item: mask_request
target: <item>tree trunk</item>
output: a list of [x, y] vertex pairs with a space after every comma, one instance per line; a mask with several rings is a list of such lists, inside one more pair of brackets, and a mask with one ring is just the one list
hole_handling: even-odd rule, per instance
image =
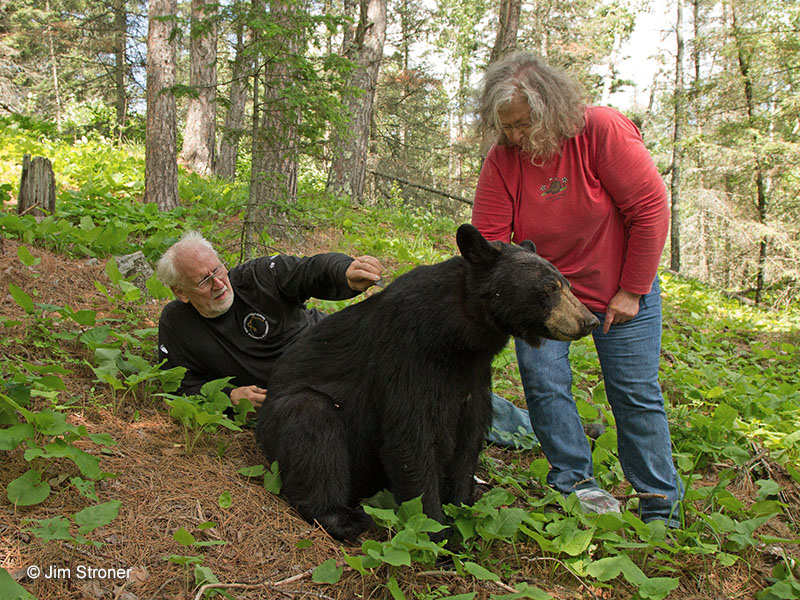
[[216, 71], [217, 41], [216, 4], [207, 3], [206, 0], [192, 0], [191, 7], [190, 78], [190, 85], [198, 96], [189, 99], [183, 143], [180, 160], [188, 169], [205, 176], [210, 175], [213, 171], [215, 144], [217, 69]]
[[116, 0], [112, 9], [114, 13], [114, 47], [115, 63], [114, 67], [115, 89], [116, 119], [116, 136], [121, 139], [125, 127], [127, 112], [127, 96], [125, 87], [127, 23], [126, 0]]
[[490, 56], [490, 64], [497, 62], [516, 50], [517, 38], [518, 33], [521, 8], [521, 0], [500, 0], [499, 13], [499, 25], [495, 43]]
[[237, 27], [237, 39], [234, 59], [232, 69], [232, 79], [230, 85], [230, 106], [224, 122], [217, 159], [215, 163], [215, 174], [219, 177], [233, 181], [235, 177], [238, 150], [240, 139], [244, 132], [244, 116], [247, 99], [247, 82], [252, 66], [252, 59], [245, 55], [244, 26], [240, 23]]
[[147, 41], [147, 106], [145, 184], [145, 202], [154, 202], [162, 211], [171, 210], [179, 205], [177, 178], [176, 103], [171, 89], [175, 83], [175, 43], [170, 39], [177, 8], [177, 0], [149, 0], [149, 25]]
[[[750, 128], [756, 129], [756, 111], [753, 92], [754, 85], [750, 73], [750, 59], [743, 45], [736, 15], [736, 7], [731, 5], [732, 31], [737, 50], [737, 60], [744, 87], [744, 94]], [[755, 166], [756, 206], [759, 223], [762, 227], [766, 225], [767, 215], [767, 205], [765, 175], [765, 168], [759, 157], [759, 149], [755, 147]], [[768, 242], [767, 236], [762, 233], [759, 243], [759, 250], [755, 292], [755, 302], [760, 303], [763, 295]], [[754, 135], [754, 146], [758, 140]]]
[[[54, 95], [56, 106], [56, 122], [59, 126], [61, 122], [62, 104], [60, 90], [57, 61], [56, 57], [54, 41], [54, 36], [52, 28], [48, 27], [46, 36], [47, 40], [53, 85]], [[50, 16], [50, 1], [47, 0], [45, 4], [45, 12]]]
[[614, 39], [612, 49], [609, 55], [603, 79], [603, 84], [600, 105], [608, 105], [610, 101], [610, 96], [613, 88], [615, 71], [620, 54], [622, 39], [622, 33], [617, 29], [614, 33]]
[[677, 44], [676, 65], [676, 74], [674, 96], [674, 116], [672, 170], [670, 189], [671, 193], [671, 220], [670, 243], [670, 268], [676, 272], [680, 272], [680, 253], [681, 249], [680, 238], [680, 202], [682, 178], [683, 132], [683, 123], [685, 116], [684, 74], [683, 69], [684, 50], [683, 27], [683, 0], [677, 0], [677, 12], [676, 35]]
[[[243, 246], [244, 256], [254, 255], [261, 233], [265, 227], [272, 225], [278, 213], [276, 204], [296, 202], [299, 152], [298, 141], [299, 109], [288, 100], [286, 92], [291, 86], [288, 63], [300, 48], [302, 35], [292, 21], [294, 4], [288, 4], [281, 0], [271, 0], [269, 15], [283, 32], [274, 36], [270, 41], [272, 45], [268, 56], [264, 55], [258, 59], [254, 84], [254, 129], [252, 135], [252, 159], [249, 197], [246, 209]], [[262, 0], [253, 0], [257, 11], [264, 11]], [[259, 74], [263, 79], [263, 86], [258, 83]]]
[[55, 213], [55, 193], [54, 176], [51, 161], [44, 157], [35, 157], [31, 160], [30, 155], [24, 154], [17, 209], [19, 215], [31, 214], [38, 219]]
[[386, 35], [386, 0], [362, 0], [360, 22], [354, 39], [350, 48], [346, 49], [346, 55], [359, 64], [351, 75], [349, 83], [352, 87], [362, 90], [363, 94], [353, 95], [347, 100], [351, 118], [349, 130], [333, 142], [334, 154], [328, 176], [327, 188], [334, 194], [348, 195], [353, 203], [358, 204], [362, 202], [371, 124], [378, 76]]

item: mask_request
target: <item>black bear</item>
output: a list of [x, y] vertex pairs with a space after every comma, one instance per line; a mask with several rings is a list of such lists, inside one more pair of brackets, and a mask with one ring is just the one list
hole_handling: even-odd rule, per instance
[[470, 501], [476, 464], [491, 418], [491, 362], [512, 335], [537, 345], [542, 337], [564, 340], [580, 339], [598, 325], [598, 320], [571, 294], [568, 283], [555, 267], [536, 254], [531, 241], [516, 245], [486, 241], [472, 225], [461, 225], [456, 234], [461, 255], [431, 266], [420, 266], [398, 278], [383, 291], [323, 319], [283, 353], [270, 377], [268, 398], [261, 409], [255, 435], [267, 458], [278, 462], [286, 498], [308, 522], [317, 521], [334, 539], [352, 539], [373, 523], [357, 502], [387, 487], [400, 502], [422, 495], [425, 514], [443, 522], [442, 504]]

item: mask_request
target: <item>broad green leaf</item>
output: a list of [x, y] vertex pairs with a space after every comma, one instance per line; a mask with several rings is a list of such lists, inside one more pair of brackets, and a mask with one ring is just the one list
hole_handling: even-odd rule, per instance
[[210, 568], [199, 564], [196, 564], [194, 568], [195, 585], [199, 587], [207, 583], [219, 583], [219, 580]]
[[99, 503], [99, 499], [96, 494], [95, 489], [95, 482], [85, 480], [79, 477], [70, 477], [70, 483], [75, 486], [78, 491], [81, 495], [94, 501]]
[[397, 528], [400, 522], [395, 510], [388, 508], [379, 508], [367, 505], [364, 505], [364, 510], [376, 523], [382, 527], [394, 529]]
[[385, 546], [381, 558], [385, 562], [393, 566], [410, 566], [411, 562], [411, 555], [407, 550], [390, 546]]
[[387, 590], [389, 591], [393, 599], [394, 600], [407, 600], [405, 595], [400, 588], [398, 583], [395, 577], [391, 577], [386, 585]]
[[781, 486], [773, 480], [762, 480], [756, 480], [756, 485], [760, 488], [756, 497], [760, 500], [765, 500], [771, 496], [777, 496], [782, 490]]
[[37, 265], [41, 262], [41, 258], [32, 256], [27, 246], [20, 245], [17, 250], [17, 254], [20, 261], [25, 265], [29, 267]]
[[49, 519], [33, 520], [29, 523], [31, 526], [29, 530], [31, 534], [46, 542], [57, 540], [74, 540], [69, 531], [70, 522], [62, 516], [57, 516]]
[[412, 516], [417, 515], [424, 514], [423, 506], [421, 497], [417, 497], [402, 503], [396, 512], [401, 524], [407, 522]]
[[583, 530], [583, 529], [576, 528], [558, 537], [555, 542], [561, 551], [571, 556], [578, 556], [586, 551], [593, 538], [594, 530], [592, 529]]
[[34, 438], [35, 432], [33, 425], [29, 423], [19, 423], [7, 428], [0, 429], [0, 451], [9, 451], [15, 449], [25, 440]]
[[513, 537], [519, 529], [519, 527], [526, 515], [526, 511], [520, 508], [503, 508], [490, 517], [484, 520], [478, 525], [476, 529], [479, 535], [485, 540], [502, 539], [506, 540]]
[[35, 596], [26, 591], [20, 584], [16, 582], [4, 568], [0, 567], [0, 597], [4, 600], [38, 600]]
[[226, 509], [231, 507], [232, 503], [232, 499], [231, 494], [228, 490], [219, 495], [218, 504], [221, 508]]
[[479, 580], [486, 581], [499, 581], [500, 577], [496, 574], [473, 562], [469, 561], [464, 561], [463, 566], [464, 570]]
[[677, 578], [659, 577], [656, 577], [645, 580], [638, 588], [638, 593], [641, 598], [651, 600], [661, 600], [669, 595], [669, 593], [679, 587], [681, 581]]
[[80, 325], [84, 326], [93, 327], [96, 323], [96, 311], [87, 309], [83, 309], [72, 313], [68, 316]]
[[191, 564], [199, 564], [203, 562], [204, 558], [203, 556], [195, 556], [175, 555], [171, 555], [164, 559], [176, 564], [183, 565], [183, 566]]
[[264, 465], [255, 465], [248, 467], [244, 467], [237, 470], [237, 474], [238, 473], [247, 477], [261, 477], [266, 471]]
[[31, 469], [19, 477], [9, 483], [6, 490], [8, 499], [14, 504], [20, 506], [30, 506], [41, 503], [50, 495], [51, 489], [50, 485], [41, 479], [41, 473], [35, 469]]
[[[79, 339], [92, 350], [97, 350], [100, 346], [105, 345], [106, 340], [111, 336], [111, 327], [108, 325], [101, 325], [88, 330], [81, 335]], [[100, 357], [96, 356], [95, 358], [99, 362]], [[113, 355], [113, 359], [116, 360], [116, 355]]]
[[325, 561], [317, 567], [316, 567], [312, 573], [312, 580], [316, 583], [334, 584], [339, 581], [343, 572], [343, 567], [338, 566], [335, 559], [332, 558]]
[[282, 486], [282, 482], [277, 461], [274, 461], [271, 466], [269, 472], [265, 472], [263, 482], [264, 488], [268, 491], [276, 495], [280, 493]]
[[598, 418], [599, 412], [597, 408], [585, 400], [579, 398], [575, 400], [579, 415], [584, 422], [591, 422]]
[[119, 270], [115, 257], [112, 256], [107, 260], [105, 268], [105, 272], [111, 282], [116, 285], [120, 282], [125, 280]]
[[38, 432], [44, 435], [53, 436], [59, 436], [74, 429], [74, 427], [66, 422], [66, 414], [47, 409], [33, 414], [33, 421], [32, 423]]
[[75, 523], [79, 525], [79, 533], [85, 535], [100, 527], [107, 525], [117, 517], [122, 502], [118, 500], [113, 500], [97, 505], [88, 507], [73, 515]]
[[491, 596], [491, 600], [519, 600], [523, 599], [542, 600], [553, 600], [552, 596], [536, 587], [524, 582], [523, 582], [513, 586], [517, 591], [516, 593], [506, 594], [496, 594]]
[[160, 282], [154, 273], [151, 277], [147, 279], [146, 284], [147, 289], [154, 298], [158, 300], [162, 300], [172, 298], [172, 294], [171, 290]]
[[103, 472], [99, 467], [100, 459], [62, 440], [56, 440], [56, 441], [46, 445], [42, 456], [49, 458], [67, 458], [73, 461], [78, 467], [82, 475], [91, 479], [101, 479], [111, 474]]
[[173, 535], [173, 539], [182, 545], [187, 546], [194, 546], [197, 542], [196, 538], [184, 528], [180, 527]]
[[35, 306], [30, 296], [22, 289], [12, 283], [9, 283], [9, 290], [13, 299], [27, 314], [31, 314], [35, 313]]

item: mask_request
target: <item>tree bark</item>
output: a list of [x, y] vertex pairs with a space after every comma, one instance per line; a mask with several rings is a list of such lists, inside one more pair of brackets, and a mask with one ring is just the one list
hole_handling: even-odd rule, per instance
[[677, 0], [677, 11], [676, 34], [677, 47], [676, 60], [676, 74], [674, 96], [674, 113], [672, 171], [670, 188], [671, 192], [671, 220], [670, 243], [670, 268], [676, 272], [680, 272], [680, 253], [681, 249], [680, 234], [680, 202], [682, 178], [683, 134], [683, 121], [685, 117], [685, 104], [683, 64], [684, 56], [683, 21], [683, 0]]
[[[288, 62], [297, 54], [303, 40], [297, 24], [292, 22], [294, 4], [288, 4], [281, 0], [271, 0], [269, 15], [282, 32], [271, 39], [269, 56], [263, 54], [258, 60], [254, 82], [254, 105], [252, 141], [252, 159], [249, 196], [246, 210], [243, 241], [243, 251], [246, 257], [254, 254], [262, 231], [271, 224], [277, 215], [276, 204], [296, 202], [299, 152], [298, 141], [299, 109], [292, 104], [286, 93], [291, 86]], [[263, 0], [254, 0], [255, 11], [265, 11]], [[259, 78], [263, 78], [263, 85], [259, 85]]]
[[521, 8], [521, 0], [500, 0], [499, 13], [499, 25], [497, 34], [490, 58], [490, 64], [497, 62], [516, 50], [517, 40]]
[[374, 106], [374, 99], [386, 35], [386, 0], [362, 0], [360, 4], [361, 11], [360, 22], [355, 36], [350, 47], [346, 49], [346, 55], [357, 62], [358, 66], [351, 76], [349, 84], [364, 93], [351, 96], [347, 101], [351, 117], [349, 130], [333, 141], [334, 156], [329, 170], [327, 188], [334, 194], [348, 195], [353, 203], [358, 204], [362, 203], [371, 123]]
[[240, 139], [244, 132], [244, 121], [245, 107], [247, 100], [247, 80], [250, 75], [253, 60], [245, 54], [244, 26], [240, 23], [237, 27], [237, 38], [234, 61], [232, 67], [232, 79], [230, 85], [230, 104], [223, 126], [218, 155], [215, 164], [215, 174], [219, 177], [233, 181], [235, 177], [237, 158]]
[[44, 157], [35, 157], [31, 160], [30, 155], [25, 154], [23, 158], [22, 172], [17, 207], [17, 211], [19, 215], [31, 214], [38, 219], [53, 214], [55, 210], [55, 194], [54, 175], [51, 161]]
[[180, 157], [181, 161], [188, 169], [205, 176], [212, 174], [216, 141], [216, 96], [217, 74], [216, 64], [217, 50], [217, 28], [216, 17], [217, 5], [209, 3], [205, 0], [191, 0], [190, 81], [190, 85], [198, 96], [189, 99], [182, 149]]
[[[756, 110], [754, 98], [754, 85], [750, 73], [750, 57], [743, 46], [742, 35], [737, 22], [736, 8], [732, 3], [731, 8], [732, 32], [737, 51], [737, 61], [743, 84], [749, 124], [754, 131], [757, 127], [756, 120]], [[755, 147], [755, 166], [756, 206], [759, 223], [762, 227], [766, 225], [767, 215], [767, 204], [765, 174], [765, 168], [759, 157], [759, 149]], [[761, 234], [759, 242], [759, 251], [755, 291], [755, 302], [760, 303], [763, 294], [768, 243], [767, 235]], [[758, 142], [754, 135], [754, 146]]]
[[115, 63], [114, 68], [115, 90], [116, 120], [116, 136], [121, 139], [125, 126], [127, 114], [127, 95], [125, 90], [127, 23], [126, 0], [116, 0], [112, 9], [114, 13], [114, 47]]
[[147, 41], [147, 105], [145, 183], [145, 202], [154, 202], [162, 211], [171, 210], [179, 205], [177, 178], [176, 103], [171, 89], [175, 83], [175, 43], [170, 39], [177, 8], [177, 0], [149, 0], [149, 25]]
[[[46, 32], [53, 85], [54, 94], [56, 106], [56, 123], [60, 126], [62, 113], [62, 103], [60, 90], [58, 68], [55, 50], [54, 35], [52, 28], [48, 26]], [[46, 0], [45, 7], [46, 13], [50, 15], [50, 1]]]

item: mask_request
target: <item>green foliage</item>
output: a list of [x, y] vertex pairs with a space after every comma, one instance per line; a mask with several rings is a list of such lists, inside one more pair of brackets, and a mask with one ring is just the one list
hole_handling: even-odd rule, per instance
[[282, 486], [282, 482], [277, 461], [275, 461], [271, 464], [269, 469], [266, 469], [264, 465], [257, 465], [250, 467], [244, 467], [238, 470], [238, 473], [247, 477], [263, 477], [263, 485], [266, 490], [275, 494], [279, 494]]
[[[96, 529], [107, 525], [117, 517], [121, 504], [120, 500], [114, 500], [88, 507], [68, 517], [58, 516], [52, 518], [37, 520], [33, 519], [25, 521], [28, 525], [28, 531], [34, 536], [45, 542], [56, 540], [68, 542], [74, 545], [88, 545], [96, 547], [102, 547], [102, 542], [93, 541], [85, 537]], [[71, 526], [77, 526], [77, 533], [71, 533]]]
[[35, 596], [26, 591], [20, 584], [18, 584], [4, 568], [0, 567], [0, 597], [9, 600], [37, 600]]
[[[195, 586], [199, 587], [207, 583], [219, 583], [218, 579], [210, 568], [202, 565], [205, 558], [202, 554], [195, 554], [185, 555], [173, 554], [163, 559], [170, 562], [184, 567], [187, 575], [187, 584], [190, 567], [194, 576]], [[196, 550], [212, 546], [218, 546], [228, 544], [223, 540], [198, 540], [192, 533], [181, 527], [173, 533], [173, 540], [188, 549]], [[198, 525], [198, 530], [203, 531], [215, 527], [216, 523], [208, 521]], [[219, 594], [232, 599], [233, 597], [224, 592], [213, 591], [207, 594], [211, 596]]]
[[0, 118], [0, 180], [19, 180], [22, 154], [40, 155], [52, 159], [57, 186], [56, 213], [39, 222], [30, 215], [20, 217], [12, 212], [0, 212], [0, 234], [20, 239], [29, 244], [42, 244], [56, 251], [78, 256], [102, 257], [125, 254], [141, 249], [149, 260], [154, 260], [187, 229], [202, 229], [214, 241], [220, 234], [217, 224], [238, 214], [246, 203], [247, 187], [223, 181], [207, 181], [194, 174], [181, 174], [179, 181], [179, 194], [185, 204], [168, 213], [159, 212], [157, 206], [140, 202], [144, 189], [144, 148], [136, 146], [118, 146], [103, 138], [84, 139], [74, 144], [39, 137], [18, 119]]
[[[43, 502], [51, 494], [51, 484], [41, 478], [46, 467], [58, 459], [67, 459], [76, 465], [82, 476], [91, 482], [74, 476], [71, 481], [82, 494], [96, 500], [93, 481], [114, 476], [100, 470], [100, 459], [75, 446], [74, 442], [84, 439], [102, 446], [109, 446], [116, 443], [107, 435], [89, 434], [85, 426], [75, 426], [67, 422], [65, 413], [56, 411], [50, 408], [38, 411], [29, 410], [4, 393], [0, 393], [0, 405], [6, 421], [11, 421], [10, 426], [0, 430], [0, 451], [11, 451], [21, 446], [25, 448], [24, 457], [32, 467], [22, 475], [7, 484], [6, 493], [9, 501], [19, 506], [30, 506]], [[16, 414], [22, 415], [22, 420], [15, 422]], [[61, 480], [66, 479], [69, 475], [63, 474]], [[22, 397], [26, 402], [29, 397]]]
[[[203, 433], [216, 431], [220, 427], [235, 431], [240, 431], [242, 425], [247, 421], [248, 413], [255, 411], [252, 405], [248, 400], [242, 400], [234, 406], [224, 389], [229, 386], [230, 377], [207, 382], [202, 386], [200, 394], [181, 396], [165, 393], [160, 395], [166, 398], [165, 402], [170, 408], [169, 415], [181, 423], [184, 429], [185, 447], [186, 454], [190, 455]], [[228, 412], [232, 413], [232, 419], [227, 414]]]

